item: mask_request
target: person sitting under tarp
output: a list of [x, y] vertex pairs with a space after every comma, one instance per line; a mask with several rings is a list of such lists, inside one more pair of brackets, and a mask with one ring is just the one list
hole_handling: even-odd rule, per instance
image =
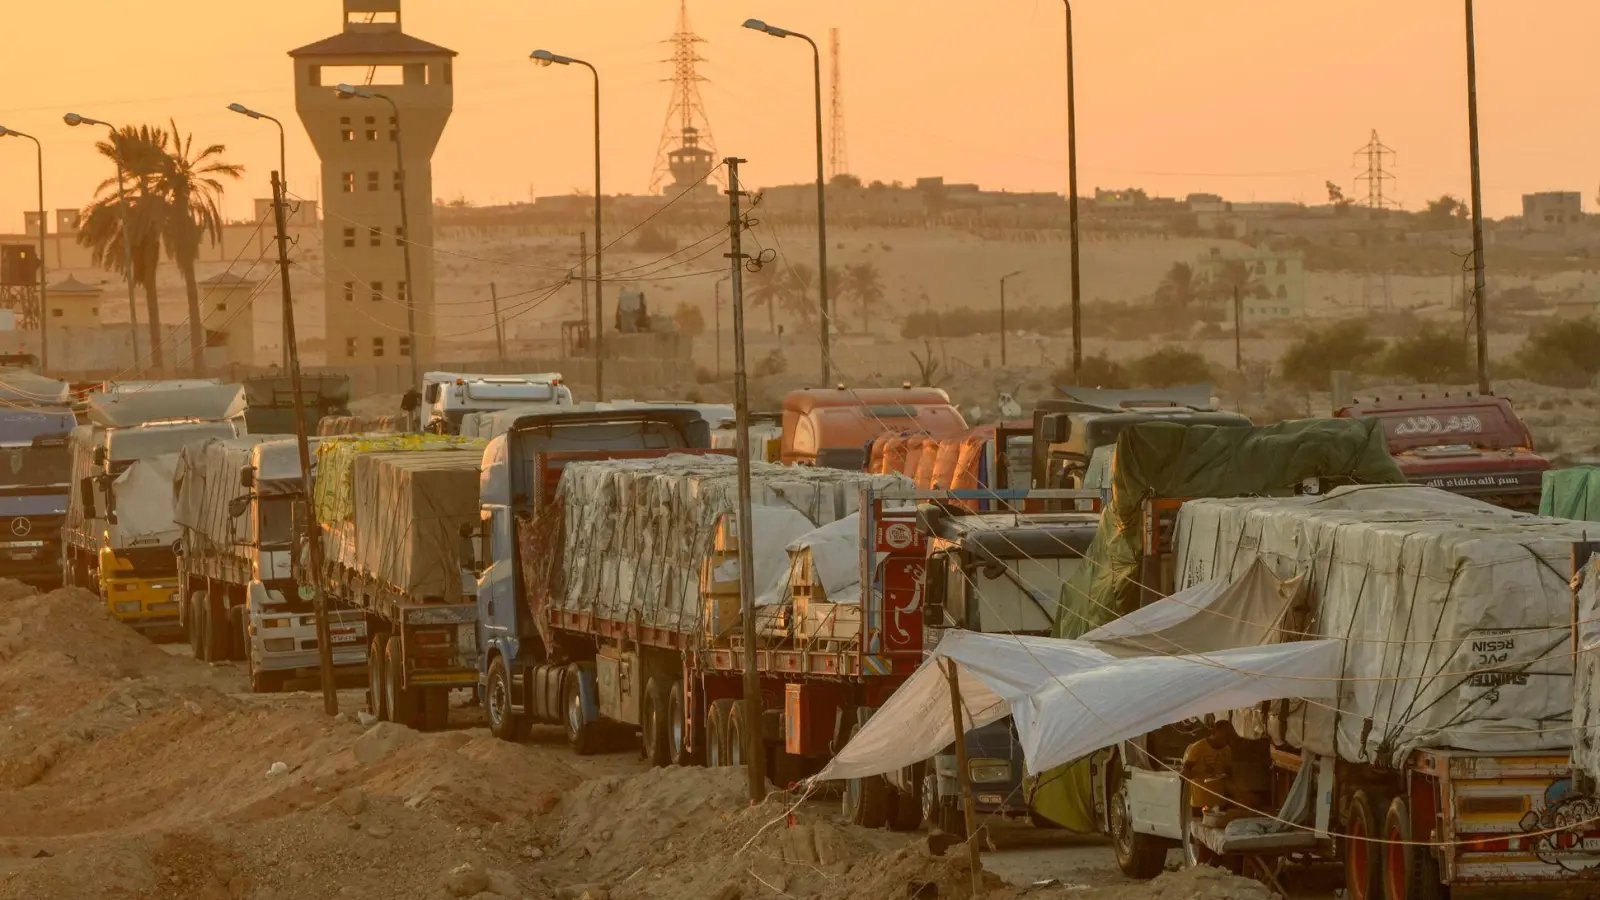
[[1181, 773], [1190, 786], [1190, 814], [1197, 819], [1206, 808], [1221, 809], [1228, 803], [1227, 785], [1232, 773], [1232, 742], [1236, 733], [1227, 719], [1216, 719], [1206, 737], [1189, 745], [1184, 754]]

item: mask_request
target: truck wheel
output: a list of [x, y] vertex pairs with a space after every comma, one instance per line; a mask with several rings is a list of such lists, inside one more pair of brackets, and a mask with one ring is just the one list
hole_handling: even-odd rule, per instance
[[528, 731], [527, 718], [512, 711], [511, 681], [504, 657], [497, 655], [490, 664], [487, 676], [486, 698], [485, 707], [491, 732], [495, 736], [503, 740], [518, 742], [526, 739]]
[[917, 763], [902, 770], [902, 783], [907, 787], [894, 790], [891, 805], [891, 814], [888, 822], [890, 830], [901, 832], [915, 831], [921, 824], [923, 817], [922, 793], [923, 789], [922, 763]]
[[386, 698], [386, 680], [384, 662], [388, 634], [384, 632], [379, 632], [373, 635], [369, 644], [367, 657], [368, 679], [367, 701], [369, 713], [379, 720], [388, 720], [389, 714]]
[[599, 750], [600, 736], [595, 723], [587, 720], [583, 707], [580, 680], [581, 669], [579, 664], [573, 664], [568, 668], [564, 688], [564, 698], [565, 722], [568, 741], [576, 755], [591, 755]]
[[1382, 846], [1371, 842], [1378, 834], [1376, 812], [1383, 804], [1366, 790], [1357, 790], [1352, 797], [1344, 829], [1346, 834], [1342, 845], [1346, 887], [1351, 900], [1378, 900], [1382, 895]]
[[1384, 832], [1383, 900], [1442, 900], [1443, 890], [1438, 864], [1430, 848], [1415, 843], [1409, 798], [1402, 795], [1392, 801], [1387, 811]]
[[1108, 811], [1109, 829], [1118, 868], [1123, 874], [1131, 878], [1149, 880], [1162, 873], [1167, 855], [1167, 844], [1156, 836], [1139, 833], [1134, 830], [1126, 780], [1120, 777]]
[[667, 730], [669, 750], [672, 764], [679, 766], [693, 766], [700, 765], [706, 749], [704, 725], [694, 733], [693, 749], [688, 749], [690, 730], [693, 726], [687, 717], [683, 683], [679, 679], [670, 686], [667, 707]]
[[[847, 822], [867, 828], [880, 828], [887, 824], [890, 811], [890, 789], [885, 779], [880, 774], [863, 778], [847, 779], [843, 795], [843, 813]], [[858, 726], [851, 729], [850, 738], [854, 736]]]
[[409, 727], [415, 727], [416, 721], [415, 698], [403, 683], [405, 667], [401, 637], [397, 635], [389, 635], [385, 643], [384, 660], [384, 694], [390, 721]]
[[669, 703], [668, 692], [665, 685], [654, 676], [647, 680], [641, 708], [641, 757], [653, 767], [665, 767], [671, 763], [667, 732], [668, 724], [667, 708]]
[[418, 704], [420, 715], [420, 729], [424, 731], [440, 731], [448, 728], [450, 688], [445, 687], [435, 687], [422, 690], [418, 699]]
[[727, 767], [731, 765], [729, 758], [729, 732], [728, 725], [731, 709], [735, 701], [728, 699], [714, 701], [708, 706], [706, 752], [708, 767]]
[[204, 658], [207, 663], [225, 661], [228, 655], [229, 645], [226, 611], [218, 602], [213, 590], [209, 589], [203, 592], [201, 622], [203, 626]]
[[250, 672], [250, 691], [256, 694], [275, 693], [281, 690], [283, 685], [282, 672], [255, 670]]
[[734, 700], [729, 705], [726, 725], [727, 745], [727, 764], [732, 767], [744, 766], [746, 747], [745, 707], [742, 700]]
[[247, 641], [246, 620], [244, 606], [230, 606], [228, 610], [227, 620], [228, 650], [227, 658], [231, 661], [244, 661], [247, 656]]
[[184, 624], [190, 647], [192, 658], [201, 662], [204, 658], [203, 631], [200, 613], [204, 596], [204, 591], [194, 591], [189, 597], [184, 610]]

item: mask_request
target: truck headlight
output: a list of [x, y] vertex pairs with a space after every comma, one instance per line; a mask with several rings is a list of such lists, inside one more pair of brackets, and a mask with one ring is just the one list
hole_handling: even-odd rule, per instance
[[114, 605], [115, 612], [120, 613], [136, 613], [140, 611], [142, 605], [137, 601], [117, 601]]
[[993, 759], [978, 759], [969, 761], [969, 777], [973, 783], [993, 783], [1009, 781], [1011, 776], [1011, 767], [1008, 761]]
[[285, 637], [271, 638], [264, 639], [263, 644], [265, 650], [273, 652], [286, 652], [295, 650], [295, 643], [293, 638]]
[[265, 628], [280, 628], [289, 627], [291, 623], [290, 618], [279, 617], [264, 619], [261, 625]]

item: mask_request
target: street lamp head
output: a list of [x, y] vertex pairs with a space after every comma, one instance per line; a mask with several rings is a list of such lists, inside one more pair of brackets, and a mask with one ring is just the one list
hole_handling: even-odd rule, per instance
[[747, 20], [743, 23], [743, 27], [754, 30], [760, 31], [775, 37], [784, 38], [790, 36], [791, 32], [785, 29], [770, 25], [761, 20], [752, 18]]
[[247, 116], [253, 119], [261, 119], [263, 115], [238, 103], [232, 103], [228, 105], [227, 109], [233, 112]]
[[541, 66], [549, 66], [553, 64], [564, 65], [569, 65], [574, 61], [572, 58], [554, 54], [548, 50], [540, 49], [534, 51], [529, 57]]
[[374, 92], [365, 88], [359, 87], [344, 83], [340, 83], [335, 88], [335, 94], [340, 99], [349, 99], [355, 97], [371, 99], [379, 96]]
[[69, 112], [63, 116], [64, 122], [69, 126], [75, 127], [82, 124], [103, 124], [87, 117], [82, 116], [76, 113]]
[[1018, 275], [1023, 274], [1023, 270], [1018, 270], [1005, 274], [1007, 275], [1002, 276], [1002, 280], [1008, 279], [1014, 277]]
[[3, 126], [0, 126], [0, 137], [11, 136], [16, 136], [16, 133], [7, 128]]

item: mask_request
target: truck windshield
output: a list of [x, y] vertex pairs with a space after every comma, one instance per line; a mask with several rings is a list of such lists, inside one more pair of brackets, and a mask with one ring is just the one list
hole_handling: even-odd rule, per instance
[[65, 447], [0, 446], [0, 490], [64, 485], [70, 481], [71, 473], [70, 457]]
[[293, 513], [293, 501], [289, 498], [275, 498], [265, 500], [259, 503], [259, 515], [258, 540], [263, 545], [286, 545], [292, 541]]
[[1387, 412], [1377, 415], [1391, 445], [1400, 449], [1447, 444], [1461, 444], [1493, 449], [1511, 448], [1521, 444], [1521, 429], [1512, 425], [1500, 407], [1487, 403], [1482, 406]]

